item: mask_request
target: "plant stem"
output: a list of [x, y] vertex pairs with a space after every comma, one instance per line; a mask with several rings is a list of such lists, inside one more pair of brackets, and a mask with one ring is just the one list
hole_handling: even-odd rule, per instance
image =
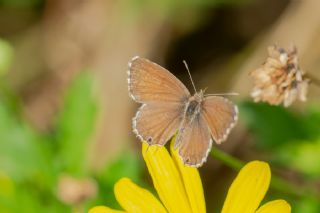
[[312, 75], [309, 74], [311, 73], [307, 73], [305, 76], [311, 80], [311, 84], [312, 83], [320, 87], [320, 79], [319, 79]]
[[238, 159], [219, 149], [217, 149], [213, 148], [210, 154], [211, 154], [211, 156], [217, 159], [222, 162], [226, 165], [236, 170], [240, 170], [245, 164], [245, 163]]
[[[272, 179], [271, 180], [270, 187], [275, 190], [284, 192], [293, 196], [297, 197], [306, 196], [310, 197], [311, 196], [317, 198], [316, 193], [313, 192], [315, 191], [300, 188], [279, 176], [273, 175]], [[211, 153], [210, 153], [212, 157], [216, 158], [224, 164], [233, 169], [239, 171], [245, 164], [246, 163], [236, 158], [221, 150], [217, 149], [212, 149]]]
[[16, 95], [13, 92], [9, 86], [8, 86], [6, 81], [2, 78], [0, 78], [0, 100], [1, 104], [5, 103], [4, 105], [8, 107], [8, 109], [16, 114], [20, 115], [21, 111], [21, 105], [20, 101]]
[[[289, 182], [278, 176], [273, 175], [271, 182], [271, 188], [280, 191], [284, 191], [288, 194], [292, 194], [291, 195], [300, 197], [304, 195], [305, 194], [304, 190], [302, 190], [298, 187], [294, 185]], [[310, 195], [311, 194], [307, 195], [310, 196]]]

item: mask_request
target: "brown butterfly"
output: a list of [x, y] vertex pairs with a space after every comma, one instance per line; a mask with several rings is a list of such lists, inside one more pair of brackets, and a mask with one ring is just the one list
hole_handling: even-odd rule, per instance
[[163, 146], [175, 133], [178, 130], [174, 146], [178, 151], [185, 165], [196, 167], [201, 166], [206, 160], [212, 145], [212, 141], [211, 137], [219, 144], [226, 139], [230, 131], [234, 126], [237, 120], [238, 114], [237, 107], [227, 99], [223, 97], [211, 95], [204, 95], [203, 89], [196, 93], [192, 96], [182, 82], [177, 79], [174, 75], [164, 68], [146, 59], [136, 56], [129, 62], [128, 81], [129, 93], [133, 100], [142, 104], [133, 120], [133, 131], [141, 140], [146, 142], [150, 145], [158, 145]]

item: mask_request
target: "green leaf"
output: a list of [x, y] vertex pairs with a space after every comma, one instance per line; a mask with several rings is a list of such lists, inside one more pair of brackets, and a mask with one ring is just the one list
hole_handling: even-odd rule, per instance
[[15, 204], [14, 203], [15, 188], [15, 184], [12, 179], [3, 172], [0, 171], [0, 212], [10, 212], [10, 210], [14, 209]]
[[48, 167], [50, 164], [47, 154], [46, 156], [47, 151], [44, 146], [44, 140], [22, 121], [14, 116], [10, 110], [4, 105], [6, 103], [1, 103], [0, 106], [0, 171], [4, 172], [14, 179], [20, 181], [27, 179], [32, 179], [37, 180], [39, 184], [49, 176]]
[[45, 3], [44, 2], [43, 0], [22, 0], [24, 1], [18, 0], [0, 0], [0, 4], [7, 7], [20, 8], [26, 8], [31, 7], [40, 6]]
[[280, 106], [272, 106], [267, 104], [247, 102], [243, 102], [245, 103], [240, 104], [240, 114], [241, 118], [252, 132], [256, 138], [260, 146], [268, 148], [275, 148], [294, 141], [312, 139], [309, 129], [305, 127], [306, 121], [303, 117], [297, 115]]
[[318, 178], [320, 174], [320, 164], [314, 162], [320, 162], [320, 140], [316, 141], [299, 141], [293, 145], [288, 144], [280, 148], [277, 152], [277, 161], [281, 162], [281, 163], [286, 165], [311, 177]]
[[294, 203], [295, 205], [293, 207], [293, 213], [316, 213], [320, 212], [320, 205], [319, 200], [317, 200], [313, 198], [306, 197]]
[[112, 161], [109, 161], [105, 168], [99, 172], [98, 177], [100, 198], [93, 205], [107, 205], [114, 208], [120, 208], [114, 196], [113, 189], [114, 185], [120, 178], [125, 177], [129, 178], [140, 185], [143, 185], [141, 180], [143, 169], [143, 164], [141, 159], [134, 153], [127, 151], [125, 151]]
[[6, 74], [10, 67], [12, 62], [14, 53], [13, 52], [13, 47], [7, 41], [0, 39], [0, 77], [5, 74]]
[[136, 154], [128, 151], [121, 153], [118, 158], [108, 163], [104, 170], [102, 171], [101, 176], [104, 181], [104, 182], [113, 184], [121, 178], [123, 177], [127, 177], [136, 182], [140, 181], [142, 170], [142, 163]]
[[97, 105], [93, 90], [93, 75], [89, 72], [84, 72], [75, 78], [68, 91], [65, 97], [63, 107], [58, 117], [56, 133], [60, 148], [60, 158], [64, 171], [74, 175], [86, 175], [86, 168], [87, 152], [90, 139], [94, 129], [97, 111]]
[[246, 102], [240, 105], [240, 114], [247, 125], [257, 140], [256, 139], [258, 146], [269, 149], [269, 153], [273, 161], [282, 165], [298, 171], [310, 178], [319, 177], [320, 173], [320, 164], [314, 163], [320, 161], [320, 113], [319, 106], [313, 106], [309, 107], [302, 113], [292, 112], [285, 108], [278, 106], [272, 106], [265, 104], [259, 104]]
[[302, 120], [301, 126], [303, 126], [311, 137], [313, 139], [320, 139], [320, 106], [317, 104], [309, 106], [308, 106], [303, 115], [302, 116], [303, 122]]
[[16, 200], [14, 201], [15, 205], [15, 207], [13, 212], [21, 213], [19, 212], [44, 212], [44, 210], [49, 213], [64, 212], [71, 212], [71, 207], [64, 204], [59, 201], [54, 193], [50, 193], [47, 191], [42, 191], [36, 188], [31, 184], [26, 183], [24, 184], [20, 184], [16, 194]]

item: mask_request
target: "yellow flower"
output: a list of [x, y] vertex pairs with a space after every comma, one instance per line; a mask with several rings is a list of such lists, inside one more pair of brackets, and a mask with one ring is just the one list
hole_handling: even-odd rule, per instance
[[222, 211], [222, 213], [235, 213], [239, 212], [248, 213], [287, 213], [291, 212], [291, 208], [289, 204], [284, 200], [277, 200], [271, 201], [258, 208], [260, 204], [266, 193], [270, 183], [271, 175], [270, 168], [268, 164], [264, 162], [260, 161], [251, 161], [244, 166], [240, 171], [236, 178], [229, 189]]
[[[128, 178], [121, 178], [115, 185], [114, 190], [116, 198], [124, 211], [116, 210], [103, 206], [97, 206], [89, 210], [89, 213], [108, 213], [131, 212], [138, 212], [147, 213], [151, 212], [188, 213], [206, 213], [205, 203], [201, 179], [197, 169], [184, 166], [177, 153], [171, 145], [172, 158], [165, 147], [155, 146], [149, 146], [143, 143], [142, 150], [143, 156], [153, 181], [154, 186], [157, 192], [159, 199], [147, 190], [140, 187], [135, 184]], [[268, 163], [257, 161], [252, 161], [243, 167], [234, 181], [230, 188], [221, 213], [287, 213], [291, 212], [291, 207], [285, 200], [277, 200], [269, 202], [258, 208], [269, 186], [271, 175], [270, 169]]]

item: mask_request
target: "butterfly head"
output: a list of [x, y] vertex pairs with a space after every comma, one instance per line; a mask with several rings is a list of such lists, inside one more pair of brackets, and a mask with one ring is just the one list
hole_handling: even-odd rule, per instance
[[201, 91], [195, 93], [194, 95], [190, 97], [186, 105], [186, 109], [185, 107], [187, 117], [193, 117], [199, 113], [200, 112], [201, 104], [204, 98], [204, 92], [203, 90], [199, 90]]
[[193, 100], [194, 100], [200, 103], [200, 101], [201, 103], [204, 97], [204, 92], [206, 91], [201, 89], [200, 91], [195, 93], [193, 97], [192, 96]]

